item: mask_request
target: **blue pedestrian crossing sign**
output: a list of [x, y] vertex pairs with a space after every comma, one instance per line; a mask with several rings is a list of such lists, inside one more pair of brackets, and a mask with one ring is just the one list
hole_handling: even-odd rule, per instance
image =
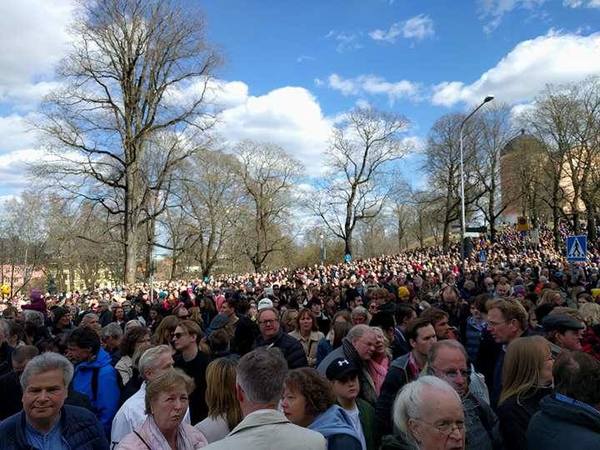
[[487, 259], [487, 254], [485, 250], [483, 249], [481, 249], [479, 253], [479, 260], [481, 263], [485, 263]]
[[566, 244], [567, 260], [570, 262], [583, 262], [587, 261], [587, 235], [579, 235], [577, 236], [568, 236], [566, 240]]

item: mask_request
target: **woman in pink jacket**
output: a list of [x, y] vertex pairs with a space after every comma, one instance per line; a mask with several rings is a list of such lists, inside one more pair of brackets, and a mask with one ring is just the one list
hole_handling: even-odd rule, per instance
[[190, 425], [182, 422], [188, 408], [188, 395], [193, 389], [193, 380], [178, 369], [170, 369], [161, 376], [147, 384], [145, 401], [147, 418], [141, 426], [121, 440], [116, 450], [193, 450], [201, 448], [207, 445], [207, 441], [203, 434]]

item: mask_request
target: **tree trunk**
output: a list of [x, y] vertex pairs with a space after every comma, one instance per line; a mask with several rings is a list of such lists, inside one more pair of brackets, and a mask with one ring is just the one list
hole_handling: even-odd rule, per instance
[[145, 257], [145, 279], [148, 281], [152, 273], [153, 267], [153, 254], [155, 239], [155, 227], [156, 219], [152, 217], [146, 224], [146, 231], [147, 237]]
[[351, 235], [346, 235], [345, 239], [344, 240], [345, 247], [344, 248], [344, 256], [347, 255], [352, 255], [352, 239]]
[[136, 280], [137, 258], [137, 243], [136, 234], [132, 230], [128, 230], [125, 245], [125, 268], [124, 266], [125, 283], [129, 285], [134, 284]]

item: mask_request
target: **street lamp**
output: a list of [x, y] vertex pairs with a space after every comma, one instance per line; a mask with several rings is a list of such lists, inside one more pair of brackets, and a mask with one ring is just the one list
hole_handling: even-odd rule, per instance
[[320, 237], [320, 242], [321, 246], [320, 251], [320, 255], [321, 265], [323, 265], [325, 260], [325, 251], [324, 236], [321, 232]]
[[459, 132], [460, 160], [461, 195], [461, 261], [463, 272], [465, 268], [465, 242], [466, 224], [465, 201], [464, 176], [464, 167], [463, 144], [463, 133], [464, 127], [468, 120], [485, 104], [493, 100], [494, 96], [486, 96], [482, 102], [468, 115], [463, 120], [460, 125]]

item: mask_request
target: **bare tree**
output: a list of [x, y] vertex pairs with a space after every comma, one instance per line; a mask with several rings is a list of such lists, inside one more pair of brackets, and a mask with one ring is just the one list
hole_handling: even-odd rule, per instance
[[507, 105], [502, 104], [487, 109], [478, 116], [475, 124], [477, 143], [477, 154], [474, 165], [476, 180], [483, 190], [483, 194], [476, 203], [477, 208], [481, 211], [490, 227], [490, 235], [493, 242], [497, 232], [496, 226], [498, 218], [502, 215], [508, 206], [517, 201], [518, 197], [509, 191], [500, 193], [500, 162], [501, 152], [510, 140], [517, 135], [511, 122], [510, 109]]
[[78, 21], [74, 25], [74, 42], [72, 51], [59, 67], [58, 75], [62, 87], [52, 92], [44, 102], [42, 112], [44, 119], [38, 126], [44, 133], [56, 161], [37, 168], [36, 172], [76, 196], [101, 205], [111, 215], [117, 217], [122, 229], [122, 241], [125, 256], [124, 275], [126, 283], [134, 283], [136, 274], [140, 228], [148, 218], [147, 207], [151, 194], [163, 189], [173, 169], [190, 155], [196, 148], [184, 145], [191, 139], [179, 139], [176, 144], [163, 147], [163, 164], [153, 181], [145, 176], [143, 165], [145, 154], [159, 134], [177, 132], [177, 136], [204, 131], [212, 123], [205, 109], [205, 94], [212, 70], [218, 62], [217, 56], [207, 45], [203, 34], [204, 26], [200, 15], [180, 8], [175, 0], [108, 0], [99, 2], [87, 2]]
[[[423, 168], [428, 176], [427, 201], [435, 208], [437, 220], [442, 227], [442, 244], [444, 249], [448, 249], [450, 242], [450, 233], [452, 223], [460, 220], [460, 163], [459, 128], [464, 116], [459, 114], [447, 114], [437, 120], [430, 131], [425, 152], [426, 159]], [[465, 129], [464, 150], [465, 204], [467, 221], [474, 208], [475, 201], [483, 195], [483, 191], [476, 181], [474, 163], [476, 159], [476, 141], [472, 126], [467, 125]]]
[[286, 153], [282, 148], [272, 144], [263, 144], [250, 141], [241, 142], [236, 148], [235, 152], [239, 160], [238, 175], [241, 181], [244, 193], [247, 198], [247, 208], [238, 209], [239, 217], [238, 235], [241, 250], [251, 261], [255, 271], [260, 272], [269, 256], [275, 252], [281, 252], [289, 242], [289, 238], [284, 232], [288, 225], [291, 211], [291, 191], [303, 169], [302, 165]]
[[[571, 178], [575, 180], [569, 193], [565, 191], [563, 181], [565, 177], [565, 171], [573, 167], [570, 152], [576, 148], [577, 140], [574, 132], [575, 124], [573, 120], [578, 111], [577, 101], [570, 94], [567, 88], [548, 86], [545, 92], [536, 99], [535, 107], [525, 115], [525, 120], [529, 128], [533, 130], [535, 135], [543, 144], [547, 161], [547, 179], [549, 183], [545, 190], [548, 194], [544, 197], [552, 212], [553, 222], [554, 246], [558, 250], [561, 244], [561, 239], [559, 229], [559, 222], [565, 212], [563, 208], [565, 201], [570, 203], [570, 210], [575, 213], [574, 220], [575, 227], [579, 227], [578, 210], [581, 185], [575, 176]], [[577, 170], [570, 173], [576, 174]]]
[[21, 197], [7, 200], [3, 206], [3, 213], [0, 219], [0, 238], [2, 242], [1, 273], [2, 282], [9, 285], [13, 296], [27, 289], [35, 271], [43, 267], [46, 262], [48, 237], [43, 219], [40, 215], [44, 205], [43, 199], [37, 193], [31, 192], [24, 192]]
[[345, 119], [335, 128], [331, 144], [327, 152], [327, 172], [319, 191], [316, 201], [311, 199], [309, 206], [335, 236], [344, 241], [345, 254], [352, 255], [352, 238], [356, 225], [360, 222], [375, 218], [380, 213], [386, 200], [393, 190], [393, 185], [386, 177], [392, 178], [392, 163], [406, 155], [410, 147], [402, 137], [402, 133], [408, 127], [408, 120], [400, 115], [385, 113], [369, 108], [359, 108], [349, 113]]
[[205, 150], [194, 157], [182, 172], [183, 178], [181, 184], [181, 205], [191, 237], [189, 241], [189, 248], [194, 259], [200, 266], [202, 277], [208, 276], [221, 257], [226, 241], [232, 238], [244, 200], [244, 193], [238, 175], [240, 169], [238, 161], [232, 156], [216, 151]]

